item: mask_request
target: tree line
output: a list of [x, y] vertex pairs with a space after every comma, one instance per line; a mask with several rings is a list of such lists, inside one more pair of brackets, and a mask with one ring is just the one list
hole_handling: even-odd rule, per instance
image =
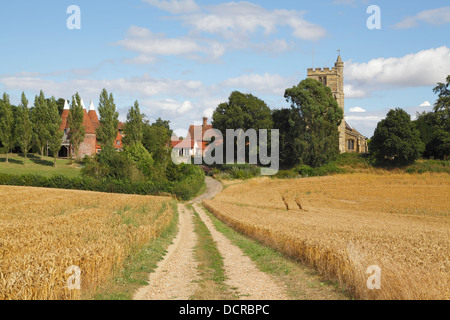
[[[314, 167], [318, 167], [336, 159], [339, 153], [339, 136], [338, 127], [343, 119], [343, 112], [334, 98], [330, 88], [313, 79], [305, 79], [296, 86], [286, 89], [284, 97], [291, 107], [271, 110], [264, 101], [250, 94], [244, 94], [238, 91], [232, 92], [227, 102], [220, 104], [213, 113], [213, 127], [223, 133], [228, 129], [241, 129], [245, 130], [252, 129], [279, 129], [279, 137], [280, 165], [284, 167], [291, 167], [302, 164]], [[225, 144], [227, 138], [224, 133]]]
[[[31, 106], [24, 92], [22, 92], [20, 105], [16, 106], [11, 104], [9, 95], [5, 92], [0, 100], [0, 142], [6, 151], [6, 162], [11, 151], [15, 149], [21, 152], [26, 160], [28, 154], [32, 148], [38, 151], [42, 159], [44, 155], [49, 153], [56, 159], [63, 142], [64, 131], [60, 130], [62, 122], [61, 116], [66, 99], [46, 98], [42, 89], [39, 94], [35, 96], [34, 102]], [[130, 107], [124, 129], [125, 136], [122, 142], [126, 145], [142, 144], [152, 153], [161, 159], [163, 152], [159, 149], [166, 144], [170, 139], [172, 131], [170, 129], [169, 122], [158, 118], [155, 123], [150, 124], [145, 115], [140, 112], [138, 100]], [[103, 89], [100, 95], [98, 111], [100, 125], [96, 130], [97, 140], [104, 151], [113, 150], [118, 131], [119, 117], [113, 95]], [[84, 112], [79, 93], [73, 95], [69, 106], [70, 110], [68, 120], [70, 130], [69, 139], [73, 147], [76, 159], [80, 161], [79, 152], [80, 145], [85, 140]]]
[[416, 120], [411, 120], [410, 116], [407, 112], [400, 108], [390, 110], [384, 119], [379, 122], [376, 128], [373, 136], [369, 144], [370, 153], [376, 164], [383, 165], [396, 166], [407, 165], [412, 163], [420, 157], [447, 160], [450, 155], [450, 74], [446, 79], [446, 83], [439, 83], [433, 88], [433, 92], [438, 95], [432, 111], [419, 113]]
[[[118, 131], [119, 117], [113, 95], [103, 89], [100, 95], [98, 110], [99, 125], [96, 131], [97, 142], [103, 150], [91, 156], [79, 157], [79, 148], [85, 137], [86, 132], [83, 121], [84, 112], [78, 92], [72, 96], [68, 120], [69, 136], [77, 161], [83, 165], [81, 176], [73, 179], [62, 176], [56, 176], [49, 179], [39, 176], [27, 176], [1, 175], [0, 182], [6, 184], [58, 188], [79, 188], [86, 190], [143, 194], [154, 194], [160, 192], [172, 193], [183, 199], [187, 200], [196, 194], [204, 184], [204, 171], [197, 166], [182, 164], [178, 166], [171, 161], [171, 148], [170, 141], [172, 134], [170, 127], [170, 121], [159, 118], [151, 123], [141, 111], [137, 100], [129, 108], [123, 130], [123, 152], [117, 152], [114, 145]], [[34, 106], [30, 107], [23, 92], [20, 105], [16, 107], [11, 105], [9, 96], [5, 93], [0, 101], [0, 139], [7, 152], [17, 146], [25, 156], [31, 147], [35, 147], [43, 157], [46, 146], [56, 159], [61, 147], [64, 133], [60, 128], [62, 123], [61, 113], [65, 103], [62, 98], [62, 108], [58, 107], [60, 103], [53, 97], [46, 99], [42, 90], [35, 100]]]
[[[232, 92], [227, 102], [220, 104], [215, 110], [213, 116], [213, 127], [224, 133], [226, 129], [279, 129], [280, 166], [287, 168], [304, 165], [317, 168], [331, 162], [339, 156], [339, 136], [338, 127], [344, 119], [342, 110], [335, 100], [329, 87], [314, 79], [305, 79], [294, 87], [286, 89], [284, 97], [291, 107], [271, 110], [264, 101], [250, 94], [246, 94], [236, 91]], [[433, 90], [439, 96], [432, 111], [418, 114], [416, 120], [412, 121], [410, 115], [401, 108], [391, 110], [383, 120], [379, 122], [373, 136], [369, 142], [369, 158], [374, 165], [397, 166], [410, 164], [420, 157], [440, 159], [448, 159], [450, 152], [450, 89], [450, 76], [448, 76], [445, 83], [438, 83]], [[226, 135], [223, 136], [226, 144]]]
[[6, 162], [8, 162], [8, 153], [17, 146], [24, 155], [26, 161], [29, 151], [33, 146], [37, 148], [42, 158], [44, 154], [45, 147], [56, 156], [61, 146], [63, 134], [60, 130], [61, 119], [60, 114], [61, 99], [57, 100], [55, 97], [45, 98], [44, 94], [41, 90], [39, 95], [35, 95], [34, 105], [29, 108], [29, 102], [24, 92], [22, 92], [20, 105], [16, 106], [12, 105], [8, 94], [4, 93], [0, 102], [0, 141], [4, 146], [6, 153]]

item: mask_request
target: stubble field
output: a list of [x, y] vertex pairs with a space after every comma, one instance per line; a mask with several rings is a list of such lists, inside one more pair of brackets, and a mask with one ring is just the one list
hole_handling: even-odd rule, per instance
[[[358, 173], [316, 178], [285, 180], [265, 178], [229, 184], [214, 200], [206, 200], [202, 203], [220, 219], [237, 230], [317, 269], [324, 277], [344, 287], [357, 299], [450, 299], [450, 176], [446, 174], [425, 174], [419, 175]], [[380, 270], [380, 277], [376, 277], [374, 270]]]
[[[45, 300], [50, 299], [79, 299], [83, 294], [87, 295], [111, 277], [115, 271], [119, 269], [127, 256], [160, 234], [170, 222], [173, 214], [168, 197], [139, 196], [66, 190], [35, 188], [0, 186], [0, 299], [26, 300], [33, 299]], [[77, 279], [81, 279], [81, 290], [76, 289]], [[76, 269], [81, 272], [80, 277], [75, 274]]]

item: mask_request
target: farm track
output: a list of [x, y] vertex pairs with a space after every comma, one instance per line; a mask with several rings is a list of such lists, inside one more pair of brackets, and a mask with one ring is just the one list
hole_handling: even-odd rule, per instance
[[[149, 285], [142, 288], [134, 295], [134, 300], [188, 300], [195, 291], [198, 277], [197, 270], [197, 265], [194, 258], [194, 249], [197, 237], [194, 231], [193, 220], [193, 211], [184, 204], [180, 203], [178, 207], [180, 213], [179, 232], [172, 245], [168, 248], [168, 252], [165, 257], [158, 265], [156, 272], [149, 275]], [[261, 300], [278, 300], [287, 299], [283, 288], [270, 276], [260, 271], [250, 259], [242, 253], [241, 249], [233, 245], [224, 235], [217, 231], [210, 219], [198, 204], [205, 199], [211, 199], [222, 191], [222, 184], [210, 178], [206, 178], [207, 191], [202, 195], [191, 201], [196, 211], [211, 233], [221, 255], [224, 259], [224, 266], [227, 279], [226, 284], [235, 290], [240, 299]]]

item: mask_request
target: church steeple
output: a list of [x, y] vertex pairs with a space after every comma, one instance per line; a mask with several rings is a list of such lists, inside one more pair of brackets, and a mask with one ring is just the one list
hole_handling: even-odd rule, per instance
[[341, 57], [340, 52], [337, 59], [337, 60], [335, 64], [335, 67], [338, 68], [343, 68], [344, 66], [344, 64]]

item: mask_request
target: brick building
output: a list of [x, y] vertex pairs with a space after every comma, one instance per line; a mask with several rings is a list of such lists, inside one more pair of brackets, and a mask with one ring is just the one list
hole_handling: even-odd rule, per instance
[[[96, 135], [96, 130], [100, 124], [94, 105], [91, 100], [89, 109], [88, 111], [82, 99], [81, 104], [83, 108], [84, 115], [83, 120], [83, 124], [85, 128], [85, 139], [80, 145], [80, 157], [91, 156], [101, 151], [101, 147], [98, 143]], [[70, 142], [70, 129], [68, 121], [70, 110], [69, 104], [66, 100], [61, 117], [62, 119], [60, 130], [64, 131], [64, 135], [62, 147], [59, 153], [59, 157], [68, 157], [75, 153]], [[117, 136], [115, 142], [115, 146], [116, 150], [121, 151], [123, 147], [122, 141], [124, 124], [119, 121]]]
[[212, 125], [208, 125], [208, 118], [204, 117], [203, 120], [202, 125], [190, 125], [186, 139], [182, 140], [172, 140], [171, 145], [173, 149], [177, 150], [179, 155], [188, 157], [191, 156], [198, 157], [204, 155], [208, 145], [211, 141], [211, 137], [207, 133], [208, 130], [213, 129]]

